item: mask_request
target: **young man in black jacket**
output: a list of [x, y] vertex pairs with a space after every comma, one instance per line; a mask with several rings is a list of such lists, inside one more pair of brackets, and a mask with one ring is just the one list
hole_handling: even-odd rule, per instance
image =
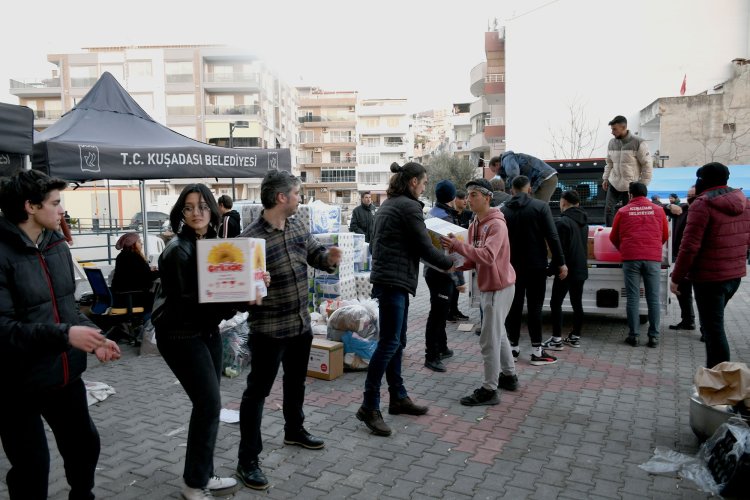
[[[542, 344], [543, 348], [559, 351], [563, 349], [564, 344], [574, 348], [580, 347], [580, 338], [584, 315], [582, 301], [584, 283], [588, 276], [587, 260], [588, 256], [588, 234], [587, 213], [580, 208], [580, 198], [577, 191], [564, 191], [560, 200], [561, 218], [555, 223], [558, 233], [568, 269], [568, 276], [564, 279], [555, 276], [550, 304], [552, 315], [552, 321], [553, 333], [552, 337]], [[565, 339], [561, 339], [562, 321], [562, 303], [569, 291], [570, 300], [574, 313], [572, 330]]]
[[0, 189], [0, 359], [0, 400], [4, 402], [0, 415], [0, 439], [11, 466], [6, 479], [9, 497], [13, 499], [47, 499], [50, 458], [43, 418], [52, 430], [64, 462], [66, 478], [70, 488], [70, 499], [93, 499], [94, 476], [100, 449], [99, 435], [89, 415], [86, 392], [81, 376], [86, 367], [87, 353], [94, 353], [100, 361], [119, 359], [120, 351], [116, 343], [106, 339], [98, 328], [80, 312], [75, 301], [74, 267], [69, 248], [58, 229], [64, 213], [60, 193], [67, 185], [65, 181], [50, 178], [39, 171], [22, 171], [3, 180]]
[[221, 195], [217, 201], [218, 206], [221, 217], [221, 221], [218, 233], [219, 238], [233, 238], [238, 236], [241, 231], [241, 219], [239, 213], [235, 210], [232, 209], [233, 205], [233, 201], [231, 197], [227, 195]]
[[372, 203], [370, 191], [361, 193], [361, 204], [353, 210], [349, 230], [354, 233], [364, 234], [366, 243], [371, 243], [374, 230], [374, 207]]
[[[516, 273], [516, 279], [514, 299], [505, 324], [515, 359], [520, 355], [519, 343], [521, 322], [524, 302], [528, 300], [528, 325], [532, 348], [530, 364], [540, 366], [554, 363], [558, 360], [542, 348], [542, 336], [541, 313], [546, 291], [546, 282], [549, 269], [561, 279], [565, 279], [568, 271], [551, 211], [547, 203], [531, 197], [531, 186], [528, 177], [519, 175], [513, 179], [512, 188], [513, 197], [501, 209], [505, 217], [508, 229], [511, 249], [511, 263]], [[551, 265], [547, 259], [547, 245], [552, 253]]]

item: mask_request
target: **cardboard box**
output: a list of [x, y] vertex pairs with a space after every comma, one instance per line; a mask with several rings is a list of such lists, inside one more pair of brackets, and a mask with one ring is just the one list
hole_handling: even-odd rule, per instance
[[[439, 250], [444, 252], [454, 258], [454, 267], [460, 267], [465, 261], [464, 257], [457, 253], [451, 253], [443, 249], [440, 242], [440, 237], [452, 234], [457, 239], [462, 242], [466, 242], [468, 238], [468, 230], [436, 217], [434, 217], [424, 220], [434, 247]], [[425, 262], [426, 265], [431, 265], [429, 264]]]
[[594, 237], [589, 236], [587, 240], [588, 245], [587, 246], [587, 258], [590, 260], [595, 260], [594, 249]]
[[307, 372], [307, 376], [325, 380], [334, 380], [343, 374], [343, 343], [323, 339], [313, 338]]
[[260, 288], [260, 297], [266, 296], [266, 292], [263, 280], [263, 274], [266, 268], [265, 255], [265, 240], [252, 238], [197, 240], [197, 249], [199, 298], [199, 303], [234, 302], [242, 302], [255, 300]]

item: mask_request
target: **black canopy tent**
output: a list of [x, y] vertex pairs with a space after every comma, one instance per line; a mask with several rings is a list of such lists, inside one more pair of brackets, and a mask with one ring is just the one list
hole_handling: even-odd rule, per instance
[[29, 107], [0, 103], [0, 177], [10, 175], [24, 168], [25, 158], [32, 154], [33, 144], [33, 125], [34, 119], [33, 112]]
[[35, 136], [33, 148], [33, 168], [69, 181], [80, 182], [99, 180], [140, 180], [144, 232], [143, 239], [146, 245], [147, 211], [145, 205], [145, 180], [180, 178], [262, 178], [270, 168], [291, 171], [291, 157], [289, 149], [231, 149], [205, 144], [182, 135], [154, 121], [135, 101], [110, 73], [105, 72], [79, 103], [50, 127]]

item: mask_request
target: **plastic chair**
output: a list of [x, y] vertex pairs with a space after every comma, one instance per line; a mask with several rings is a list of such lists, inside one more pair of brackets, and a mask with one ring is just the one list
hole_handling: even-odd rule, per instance
[[126, 307], [113, 307], [114, 301], [113, 294], [100, 268], [84, 267], [84, 271], [94, 294], [94, 302], [91, 306], [92, 320], [103, 329], [107, 327], [106, 336], [114, 340], [121, 338], [117, 335], [118, 331], [124, 334], [128, 341], [136, 346], [140, 344], [139, 336], [145, 308], [138, 306], [134, 306], [134, 296], [142, 291], [126, 292], [117, 292], [118, 302], [124, 303]]

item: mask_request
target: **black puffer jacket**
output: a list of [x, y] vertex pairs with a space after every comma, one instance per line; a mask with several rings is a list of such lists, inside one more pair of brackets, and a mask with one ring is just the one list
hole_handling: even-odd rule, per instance
[[511, 252], [511, 262], [517, 273], [548, 270], [547, 244], [552, 252], [552, 261], [549, 265], [550, 271], [557, 275], [557, 269], [565, 263], [559, 238], [550, 209], [547, 203], [531, 198], [527, 193], [520, 193], [513, 196], [511, 200], [507, 201], [501, 210], [505, 217], [508, 229]]
[[[175, 338], [187, 338], [216, 333], [220, 322], [233, 316], [235, 312], [237, 304], [214, 303], [199, 303], [198, 270], [196, 248], [196, 235], [190, 227], [184, 226], [178, 235], [172, 239], [159, 257], [159, 271], [161, 283], [157, 290], [151, 319], [156, 331], [157, 340], [162, 337]], [[210, 228], [206, 238], [215, 238], [217, 233]]]
[[79, 325], [96, 326], [80, 312], [75, 301], [75, 280], [74, 267], [69, 248], [61, 234], [53, 231], [45, 231], [39, 246], [35, 246], [19, 228], [4, 217], [0, 215], [0, 387], [12, 387], [16, 390], [36, 390], [43, 388], [62, 386], [79, 378], [86, 368], [86, 353], [70, 346], [68, 342], [68, 332], [71, 326]]
[[238, 236], [241, 231], [241, 221], [240, 214], [235, 210], [230, 210], [223, 215], [221, 225], [219, 231], [219, 236], [223, 238], [233, 238]]
[[395, 286], [404, 289], [413, 295], [416, 294], [420, 258], [437, 267], [446, 270], [452, 268], [452, 260], [433, 246], [424, 223], [423, 204], [409, 195], [401, 195], [386, 200], [381, 206], [375, 219], [375, 228], [372, 245], [373, 265], [370, 281], [374, 284]]
[[562, 213], [560, 219], [556, 222], [556, 226], [568, 269], [568, 279], [579, 280], [586, 280], [588, 277], [588, 229], [587, 216], [586, 212], [579, 207], [570, 207]]

